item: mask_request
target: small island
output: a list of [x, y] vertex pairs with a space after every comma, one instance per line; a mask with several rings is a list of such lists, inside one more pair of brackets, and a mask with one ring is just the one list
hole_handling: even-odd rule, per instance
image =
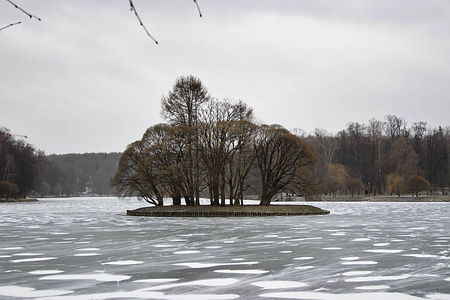
[[134, 216], [167, 217], [257, 217], [280, 216], [316, 215], [326, 215], [331, 212], [309, 205], [273, 205], [267, 206], [255, 205], [233, 206], [216, 206], [202, 205], [200, 206], [163, 206], [145, 207], [133, 210], [127, 210], [127, 215]]

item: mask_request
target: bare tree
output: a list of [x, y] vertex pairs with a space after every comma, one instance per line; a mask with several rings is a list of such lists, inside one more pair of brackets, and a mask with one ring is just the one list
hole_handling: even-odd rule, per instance
[[394, 173], [390, 173], [386, 178], [386, 186], [387, 190], [390, 195], [397, 194], [399, 198], [404, 189], [405, 183], [404, 177]]
[[359, 193], [365, 186], [361, 179], [357, 178], [348, 178], [346, 182], [346, 184], [347, 188], [351, 195], [353, 197], [355, 193]]
[[405, 119], [394, 115], [387, 115], [385, 118], [385, 127], [384, 129], [389, 141], [391, 142], [395, 140], [397, 138], [401, 136], [406, 136], [408, 135], [408, 131], [406, 128], [407, 123]]
[[311, 146], [279, 125], [262, 125], [257, 128], [254, 143], [254, 149], [256, 157], [256, 164], [261, 176], [261, 182], [262, 188], [260, 205], [270, 205], [272, 198], [280, 191], [294, 183], [294, 179], [298, 174], [302, 167], [316, 163], [316, 156]]
[[309, 138], [307, 140], [311, 146], [313, 146], [319, 159], [318, 169], [318, 173], [320, 177], [325, 177], [333, 160], [334, 155], [339, 145], [337, 137], [335, 135], [328, 133], [325, 129], [315, 128], [313, 135]]
[[150, 204], [157, 205], [163, 205], [163, 199], [164, 191], [170, 190], [170, 180], [167, 179], [167, 167], [172, 163], [166, 158], [173, 157], [169, 152], [166, 143], [169, 127], [167, 124], [157, 124], [147, 129], [141, 140], [135, 142], [128, 146], [126, 150], [122, 155], [119, 162], [118, 170], [112, 182], [116, 187], [119, 195], [126, 196], [131, 196], [137, 194]]
[[397, 174], [405, 178], [418, 173], [418, 157], [408, 139], [404, 137], [398, 137], [392, 144], [388, 156], [389, 172]]
[[407, 186], [409, 191], [416, 195], [416, 197], [418, 197], [420, 192], [422, 191], [426, 191], [431, 189], [431, 185], [430, 182], [421, 176], [417, 175], [411, 175], [413, 176], [409, 177], [406, 183]]
[[343, 164], [331, 164], [325, 181], [326, 183], [326, 188], [329, 194], [330, 193], [335, 197], [336, 197], [338, 190], [342, 195], [342, 192], [344, 192], [346, 188], [346, 184], [349, 177], [348, 172], [346, 168]]
[[[235, 165], [234, 159], [239, 159], [239, 155], [246, 142], [245, 130], [250, 126], [245, 126], [244, 121], [251, 118], [253, 111], [241, 102], [234, 103], [229, 100], [218, 101], [214, 100], [208, 103], [202, 111], [202, 121], [199, 126], [200, 139], [199, 140], [199, 146], [202, 162], [206, 170], [206, 176], [210, 190], [213, 205], [218, 205], [220, 196], [220, 205], [225, 205], [226, 193], [226, 187], [228, 183], [230, 204], [232, 205], [237, 181], [235, 172], [239, 172], [242, 177], [245, 173], [242, 169], [242, 165]], [[240, 169], [236, 170], [237, 166]]]
[[198, 137], [197, 129], [199, 112], [202, 106], [211, 99], [206, 88], [198, 77], [191, 76], [182, 76], [177, 79], [172, 89], [167, 96], [162, 96], [162, 108], [161, 115], [172, 125], [184, 125], [194, 130], [187, 131], [188, 148], [186, 156], [188, 167], [187, 181], [188, 191], [187, 205], [199, 204], [200, 192], [200, 185], [199, 152], [196, 146]]
[[369, 183], [370, 185], [370, 193], [374, 192], [374, 196], [377, 193], [382, 193], [382, 168], [383, 164], [384, 154], [382, 147], [384, 142], [383, 135], [383, 122], [374, 118], [369, 120], [369, 124], [367, 128], [369, 140], [371, 145], [372, 163], [371, 173], [372, 173], [371, 179]]

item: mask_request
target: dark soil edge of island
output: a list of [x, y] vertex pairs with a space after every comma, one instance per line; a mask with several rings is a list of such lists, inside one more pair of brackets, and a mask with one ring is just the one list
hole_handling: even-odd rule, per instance
[[2, 199], [1, 198], [0, 203], [9, 203], [26, 202], [37, 202], [40, 200], [33, 198], [9, 198], [7, 199]]
[[127, 216], [170, 217], [258, 217], [281, 216], [317, 215], [327, 215], [331, 212], [314, 206], [308, 205], [273, 205], [265, 206], [255, 205], [233, 206], [217, 206], [201, 205], [199, 206], [162, 206], [144, 207], [133, 210], [127, 210]]

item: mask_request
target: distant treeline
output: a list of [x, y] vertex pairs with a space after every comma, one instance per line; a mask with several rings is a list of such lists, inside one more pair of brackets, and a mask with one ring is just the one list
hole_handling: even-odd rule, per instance
[[408, 126], [407, 121], [403, 118], [388, 114], [383, 120], [372, 119], [366, 124], [354, 122], [348, 124], [346, 129], [340, 131], [336, 134], [328, 132], [322, 129], [316, 129], [313, 133], [308, 135], [300, 130], [293, 130], [313, 146], [319, 159], [317, 174], [322, 180], [321, 192], [332, 195], [360, 193], [365, 191], [372, 194], [416, 194], [421, 191], [436, 193], [448, 194], [450, 179], [450, 126], [433, 128], [428, 126], [426, 122], [415, 122]]
[[[318, 158], [316, 169], [320, 184], [318, 195], [322, 194], [337, 195], [366, 193], [375, 194], [402, 194], [415, 192], [411, 186], [411, 180], [420, 176], [428, 182], [422, 191], [447, 194], [450, 186], [450, 126], [431, 128], [424, 122], [418, 122], [408, 125], [405, 119], [390, 114], [382, 120], [372, 119], [366, 124], [352, 122], [344, 129], [335, 134], [322, 129], [316, 129], [313, 133], [307, 134], [300, 129], [296, 129], [292, 132], [302, 138], [314, 148]], [[121, 153], [102, 153], [46, 155], [10, 132], [3, 126], [0, 130], [0, 200], [10, 197], [24, 197], [32, 193], [38, 196], [113, 195], [117, 192], [109, 184], [116, 173]], [[247, 193], [257, 195], [262, 187], [258, 186]]]
[[53, 196], [57, 197], [62, 196], [91, 195], [106, 196], [115, 194], [115, 189], [110, 187], [110, 181], [114, 176], [116, 172], [121, 153], [88, 153], [84, 154], [49, 155], [45, 157], [47, 162], [43, 168], [41, 173], [36, 182], [35, 191], [38, 196]]

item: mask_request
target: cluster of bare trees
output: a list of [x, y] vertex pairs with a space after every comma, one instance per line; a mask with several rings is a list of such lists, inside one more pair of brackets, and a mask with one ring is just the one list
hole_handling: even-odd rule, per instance
[[[164, 197], [172, 197], [174, 205], [180, 205], [183, 198], [187, 205], [199, 205], [201, 195], [209, 196], [211, 205], [225, 205], [227, 198], [230, 205], [242, 205], [245, 191], [257, 186], [261, 193], [261, 205], [269, 205], [273, 197], [281, 191], [308, 194], [314, 193], [318, 183], [315, 173], [316, 157], [313, 148], [297, 136], [278, 125], [258, 125], [253, 121], [253, 110], [241, 101], [219, 100], [212, 98], [200, 80], [194, 76], [178, 77], [172, 91], [162, 97], [162, 115], [168, 122], [149, 127], [141, 139], [129, 145], [120, 159], [118, 170], [112, 182], [116, 187], [119, 194], [125, 196], [138, 195], [153, 205], [163, 205]], [[259, 178], [257, 183], [253, 178]]]
[[417, 194], [421, 191], [433, 191], [447, 194], [450, 182], [450, 127], [428, 128], [426, 122], [417, 122], [408, 127], [405, 119], [392, 115], [387, 115], [384, 120], [370, 119], [368, 125], [357, 123], [349, 123], [346, 129], [334, 134], [318, 129], [314, 133], [307, 136], [303, 134], [304, 139], [313, 146], [319, 158], [317, 172], [322, 181], [322, 193], [334, 195], [360, 192], [365, 190], [372, 194], [381, 194], [386, 193], [399, 195], [406, 193]]
[[26, 198], [26, 195], [33, 190], [35, 179], [45, 163], [44, 153], [36, 149], [31, 145], [27, 143], [22, 139], [18, 139], [7, 129], [0, 126], [0, 200], [19, 197]]

